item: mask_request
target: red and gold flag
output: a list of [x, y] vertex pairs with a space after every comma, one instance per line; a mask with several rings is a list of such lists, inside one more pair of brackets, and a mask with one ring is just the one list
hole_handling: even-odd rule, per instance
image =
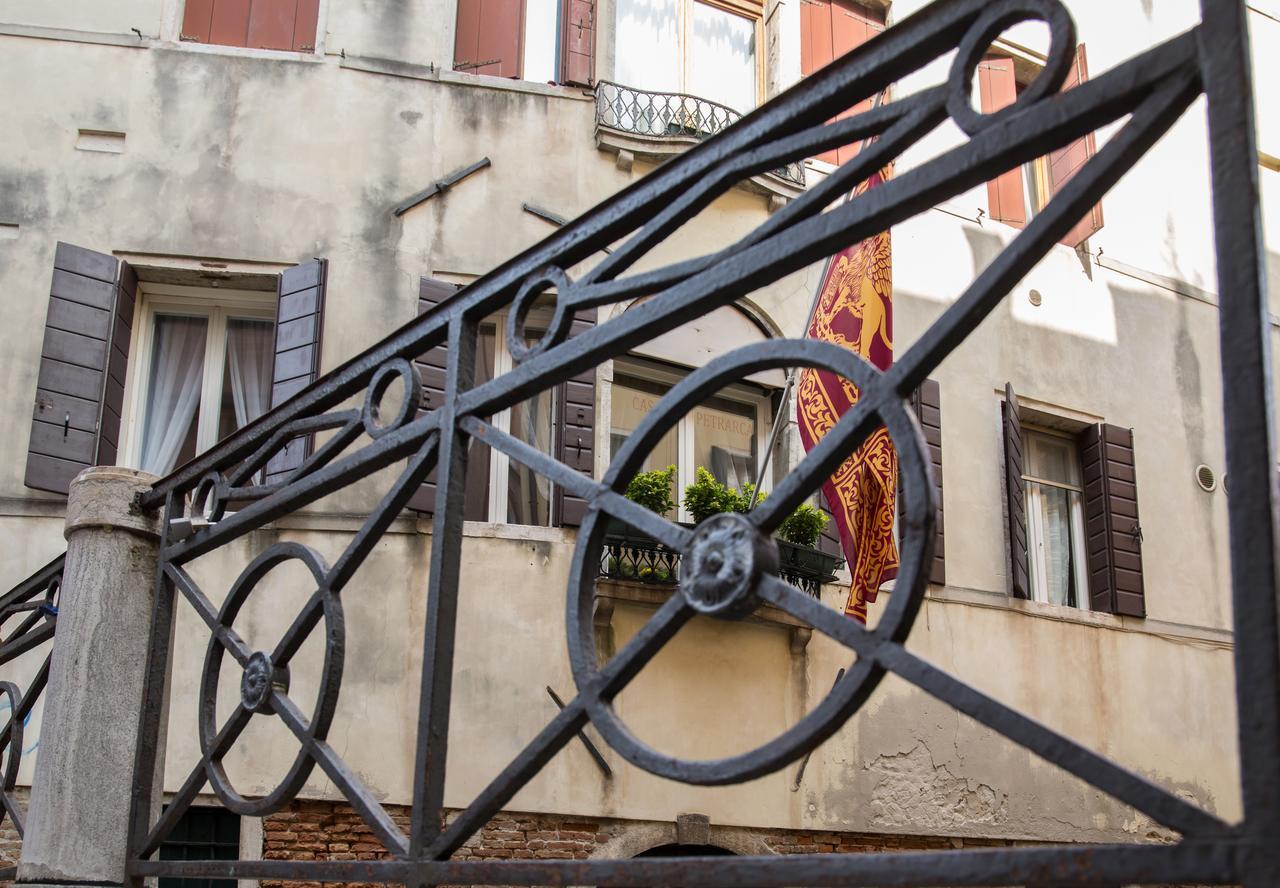
[[[898, 463], [887, 431], [882, 425], [840, 467], [821, 487], [833, 516], [853, 580], [844, 612], [865, 623], [868, 604], [874, 601], [880, 584], [896, 577], [899, 561], [893, 534]], [[833, 256], [826, 268], [808, 336], [847, 347], [884, 371], [892, 362], [892, 281], [890, 232], [886, 231], [849, 247]], [[797, 395], [797, 419], [805, 451], [811, 450], [858, 400], [858, 392], [851, 382], [825, 370], [803, 369]], [[888, 170], [876, 173], [858, 188], [857, 195], [885, 180]]]

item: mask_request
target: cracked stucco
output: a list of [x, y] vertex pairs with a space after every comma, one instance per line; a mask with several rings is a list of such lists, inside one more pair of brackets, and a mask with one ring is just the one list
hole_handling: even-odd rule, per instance
[[871, 822], [878, 827], [904, 827], [938, 829], [978, 823], [997, 824], [1004, 822], [1008, 815], [1008, 798], [1006, 793], [995, 787], [956, 775], [945, 765], [937, 765], [925, 744], [919, 743], [908, 751], [877, 756], [865, 768], [875, 780], [870, 799]]

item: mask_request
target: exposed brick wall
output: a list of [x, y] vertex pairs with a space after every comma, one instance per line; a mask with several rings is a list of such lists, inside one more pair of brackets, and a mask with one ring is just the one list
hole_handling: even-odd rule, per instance
[[[590, 819], [557, 815], [501, 812], [455, 854], [455, 859], [586, 859], [640, 827], [659, 831], [672, 825], [608, 819]], [[295, 802], [287, 810], [265, 819], [263, 859], [290, 860], [375, 860], [390, 856], [355, 812], [343, 802]], [[757, 853], [790, 854], [944, 849], [979, 846], [1002, 846], [1014, 843], [997, 840], [966, 839], [932, 836], [897, 836], [857, 833], [730, 828], [711, 826], [711, 844], [749, 846]], [[408, 807], [388, 806], [389, 813], [398, 824], [407, 829], [410, 817]], [[263, 888], [304, 885], [263, 880]], [[674, 834], [652, 842], [657, 845], [677, 841]], [[629, 849], [635, 854], [651, 845]]]

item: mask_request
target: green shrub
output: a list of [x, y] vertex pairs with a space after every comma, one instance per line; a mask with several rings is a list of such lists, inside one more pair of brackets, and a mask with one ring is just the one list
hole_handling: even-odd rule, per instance
[[660, 515], [664, 515], [674, 510], [677, 504], [672, 495], [673, 484], [677, 468], [672, 464], [665, 469], [639, 473], [629, 483], [625, 493], [627, 498]]
[[829, 519], [823, 511], [807, 503], [802, 504], [782, 522], [777, 531], [777, 536], [792, 544], [814, 548]]
[[[754, 486], [748, 482], [740, 489], [730, 488], [720, 482], [704, 467], [697, 467], [695, 474], [695, 482], [684, 489], [684, 504], [693, 517], [695, 523], [699, 523], [712, 515], [725, 512], [735, 512], [744, 513], [750, 510]], [[756, 500], [757, 504], [766, 498], [762, 495]]]

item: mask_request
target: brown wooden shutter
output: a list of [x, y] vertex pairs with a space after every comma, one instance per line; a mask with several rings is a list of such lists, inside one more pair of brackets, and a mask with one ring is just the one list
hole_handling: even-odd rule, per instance
[[1002, 406], [1005, 465], [1005, 479], [1008, 519], [1011, 589], [1013, 596], [1024, 599], [1031, 597], [1028, 571], [1028, 544], [1023, 476], [1023, 438], [1017, 399], [1010, 383], [1006, 385], [1004, 402]]
[[[1092, 132], [1065, 147], [1050, 153], [1047, 160], [1050, 187], [1053, 194], [1058, 192], [1096, 152], [1095, 136]], [[1075, 248], [1103, 226], [1101, 204], [1095, 204], [1090, 210], [1062, 240], [1062, 243]], [[1076, 87], [1088, 79], [1088, 73], [1085, 46], [1081, 43], [1077, 48], [1074, 64], [1063, 86], [1063, 91]]]
[[1138, 617], [1146, 616], [1141, 551], [1141, 532], [1137, 507], [1132, 430], [1101, 423], [1086, 429], [1079, 439], [1084, 486], [1084, 506], [1091, 610]]
[[186, 0], [183, 19], [180, 32], [180, 40], [206, 43], [210, 42], [211, 28], [214, 5], [214, 0]]
[[561, 81], [566, 84], [590, 87], [594, 84], [594, 64], [596, 0], [562, 0], [563, 6], [561, 15], [562, 27], [561, 43], [562, 51], [562, 68]]
[[825, 500], [825, 494], [819, 496], [818, 504], [828, 519], [821, 532], [817, 545], [819, 550], [829, 555], [843, 559], [845, 556], [842, 548], [836, 523], [832, 512]]
[[[851, 0], [801, 0], [801, 51], [802, 75], [807, 76], [854, 49], [885, 29], [883, 11], [871, 9]], [[834, 164], [843, 163], [853, 157], [858, 147], [856, 143], [818, 155], [819, 159]], [[841, 119], [855, 115], [871, 108], [873, 102], [865, 100], [834, 118]]]
[[[274, 349], [271, 407], [276, 408], [309, 386], [318, 374], [323, 326], [323, 312], [327, 279], [327, 260], [316, 259], [285, 270], [279, 277]], [[292, 439], [268, 462], [266, 474], [267, 483], [279, 480], [300, 466], [312, 449], [313, 436], [307, 435]]]
[[65, 495], [71, 481], [80, 471], [93, 465], [116, 462], [123, 393], [124, 368], [127, 361], [136, 277], [126, 265], [122, 275], [115, 257], [68, 244], [57, 243], [25, 473], [26, 487]]
[[[465, 520], [488, 521], [489, 476], [489, 446], [473, 439], [469, 445], [467, 477], [465, 485], [463, 514]], [[419, 415], [442, 407], [445, 390], [448, 359], [448, 346], [442, 345], [431, 349], [414, 361], [422, 383], [422, 404]], [[460, 288], [452, 283], [424, 277], [420, 279], [420, 284], [417, 314], [421, 316], [450, 298]], [[429, 515], [434, 513], [437, 475], [434, 468], [408, 503], [408, 508]], [[483, 348], [477, 348], [477, 384], [491, 377], [493, 368], [489, 366]]]
[[453, 68], [468, 72], [515, 78], [521, 77], [522, 59], [521, 54], [523, 14], [523, 0], [459, 0]]
[[318, 0], [253, 0], [248, 18], [247, 45], [252, 48], [286, 50], [314, 49], [318, 11]]
[[236, 46], [248, 46], [248, 36], [251, 0], [214, 0], [212, 11], [209, 43]]
[[[989, 57], [978, 64], [978, 73], [981, 109], [984, 114], [993, 113], [1013, 104], [1018, 96], [1013, 59], [1009, 57]], [[1026, 224], [1025, 194], [1021, 167], [1016, 167], [987, 183], [990, 218], [1021, 228]]]
[[945, 551], [943, 497], [943, 478], [940, 391], [939, 382], [927, 378], [913, 394], [912, 405], [929, 449], [929, 456], [934, 473], [937, 499], [936, 525], [934, 555], [929, 574], [929, 582], [945, 586]]
[[[595, 368], [591, 368], [558, 387], [557, 427], [555, 437], [558, 460], [589, 477], [594, 475], [595, 407]], [[560, 526], [580, 526], [586, 511], [586, 502], [577, 496], [567, 493], [557, 486], [554, 495], [553, 521]], [[594, 326], [596, 321], [596, 308], [576, 312], [569, 335], [574, 336]]]

